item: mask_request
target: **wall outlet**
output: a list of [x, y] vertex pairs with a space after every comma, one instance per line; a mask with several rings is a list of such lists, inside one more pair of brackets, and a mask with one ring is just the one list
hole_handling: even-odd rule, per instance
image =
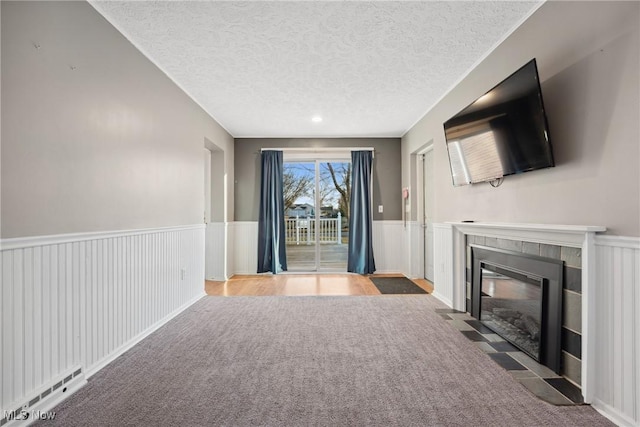
[[378, 213], [383, 213], [383, 205], [379, 205], [378, 208]]
[[180, 272], [180, 276], [181, 280], [185, 280], [186, 273], [186, 269], [185, 268], [181, 268]]

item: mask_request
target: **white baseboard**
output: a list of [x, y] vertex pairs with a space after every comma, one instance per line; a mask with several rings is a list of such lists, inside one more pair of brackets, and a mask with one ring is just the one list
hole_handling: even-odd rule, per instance
[[438, 292], [434, 290], [431, 295], [433, 296], [442, 302], [449, 307], [453, 307], [453, 303], [451, 299], [450, 299]]
[[640, 425], [637, 421], [630, 417], [620, 412], [618, 409], [611, 405], [605, 403], [601, 400], [595, 397], [590, 405], [595, 409], [602, 415], [618, 426], [623, 427], [637, 427]]

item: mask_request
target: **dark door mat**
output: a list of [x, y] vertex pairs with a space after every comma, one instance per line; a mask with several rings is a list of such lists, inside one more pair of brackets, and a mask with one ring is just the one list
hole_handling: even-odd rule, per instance
[[370, 279], [379, 291], [383, 294], [427, 294], [429, 293], [417, 285], [407, 278], [403, 277], [370, 277]]

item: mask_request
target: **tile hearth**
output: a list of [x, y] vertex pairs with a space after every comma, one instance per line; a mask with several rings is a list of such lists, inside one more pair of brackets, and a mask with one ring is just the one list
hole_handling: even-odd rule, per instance
[[541, 365], [530, 357], [503, 339], [467, 313], [451, 309], [436, 309], [437, 313], [450, 324], [473, 342], [492, 359], [510, 373], [514, 379], [539, 398], [554, 405], [571, 405], [584, 404], [580, 389], [566, 379], [560, 376], [545, 366]]

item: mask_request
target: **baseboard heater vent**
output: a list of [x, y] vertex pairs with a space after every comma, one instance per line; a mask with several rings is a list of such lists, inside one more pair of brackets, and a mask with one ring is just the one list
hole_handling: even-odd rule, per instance
[[55, 379], [50, 386], [45, 388], [18, 407], [12, 410], [2, 408], [0, 423], [0, 427], [18, 425], [25, 426], [39, 420], [51, 420], [55, 419], [55, 412], [50, 411], [57, 405], [80, 388], [87, 382], [81, 367], [76, 367], [75, 369]]

